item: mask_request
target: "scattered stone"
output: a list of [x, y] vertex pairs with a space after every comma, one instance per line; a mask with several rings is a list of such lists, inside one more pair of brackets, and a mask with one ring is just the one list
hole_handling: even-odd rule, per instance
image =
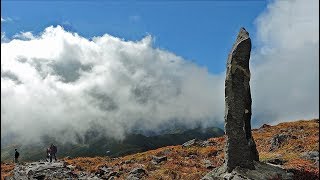
[[197, 139], [194, 139], [190, 140], [186, 142], [183, 144], [182, 143], [182, 147], [198, 146], [200, 146], [200, 145], [202, 142], [202, 140]]
[[310, 152], [305, 152], [301, 154], [301, 157], [305, 159], [310, 160], [317, 161], [318, 160], [319, 162], [319, 151], [308, 151]]
[[182, 143], [182, 147], [187, 147], [196, 146], [203, 147], [212, 146], [216, 144], [214, 143], [209, 141], [205, 141], [198, 139], [193, 139], [191, 140], [190, 140], [186, 142], [183, 144]]
[[162, 156], [160, 157], [156, 156], [152, 156], [152, 163], [157, 164], [158, 164], [164, 161], [167, 161], [167, 156]]
[[7, 176], [3, 178], [5, 179], [3, 180], [14, 180], [13, 176]]
[[278, 167], [269, 165], [261, 162], [254, 161], [254, 165], [255, 169], [251, 170], [252, 169], [238, 167], [234, 168], [231, 172], [227, 173], [225, 173], [225, 169], [223, 167], [217, 168], [212, 171], [202, 178], [201, 180], [215, 180], [220, 179], [222, 180], [229, 179], [236, 180], [234, 179], [242, 180], [246, 179], [247, 180], [257, 179], [262, 180], [271, 179], [292, 180], [294, 174], [283, 169]]
[[205, 168], [210, 169], [214, 168], [214, 167], [211, 162], [211, 161], [206, 159], [206, 160], [203, 161], [204, 163]]
[[142, 168], [134, 168], [133, 170], [128, 173], [130, 174], [146, 174], [146, 171]]
[[51, 163], [47, 162], [43, 162], [39, 161], [41, 162], [26, 163], [25, 165], [19, 165], [15, 167], [13, 175], [13, 179], [64, 179], [76, 179], [78, 178], [76, 174], [72, 174], [69, 168], [65, 167], [62, 162], [57, 162]]
[[286, 162], [288, 162], [280, 158], [275, 158], [273, 159], [269, 159], [265, 162], [276, 165], [282, 165]]
[[105, 175], [101, 176], [103, 179], [110, 179], [112, 176], [114, 179], [115, 176], [119, 176], [119, 173], [115, 171], [112, 171], [107, 174], [103, 174]]
[[134, 174], [130, 174], [126, 179], [127, 180], [139, 180], [141, 178], [136, 177]]
[[271, 127], [271, 125], [265, 124], [264, 124], [259, 128], [267, 128]]
[[39, 175], [34, 175], [33, 178], [39, 180], [44, 180], [46, 176], [47, 175], [41, 174]]
[[207, 156], [208, 157], [214, 157], [218, 155], [219, 151], [212, 151], [214, 152], [210, 152]]
[[146, 171], [142, 168], [137, 168], [133, 169], [133, 170], [129, 172], [129, 177], [128, 175], [127, 180], [133, 180], [140, 179], [144, 176], [147, 175]]
[[76, 167], [77, 166], [71, 165], [67, 165], [66, 167], [71, 170], [74, 170]]
[[278, 134], [274, 136], [273, 137], [271, 140], [271, 144], [270, 151], [276, 150], [277, 149], [281, 147], [281, 145], [291, 136], [284, 134]]
[[196, 159], [197, 157], [197, 155], [192, 154], [188, 156], [190, 159]]
[[128, 164], [135, 162], [132, 160], [127, 160], [123, 163]]
[[213, 146], [217, 144], [215, 142], [211, 142], [207, 140], [205, 141], [203, 141], [201, 145], [202, 147]]
[[165, 149], [162, 153], [164, 154], [162, 155], [167, 155], [171, 153], [171, 149]]

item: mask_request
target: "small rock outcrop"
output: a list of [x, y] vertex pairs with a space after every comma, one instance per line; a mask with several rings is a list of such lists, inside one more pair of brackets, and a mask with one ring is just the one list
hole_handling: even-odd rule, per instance
[[160, 157], [156, 156], [152, 156], [152, 163], [154, 164], [158, 164], [164, 161], [167, 161], [167, 156], [162, 156]]
[[221, 168], [217, 168], [212, 171], [202, 178], [202, 180], [254, 180], [264, 180], [275, 179], [288, 180], [292, 180], [293, 178], [293, 173], [286, 172], [286, 171], [278, 167], [270, 165], [260, 162], [254, 161], [254, 165], [255, 169], [253, 170], [245, 168], [242, 168], [238, 166], [231, 172], [229, 173], [224, 171], [220, 171], [222, 170]]
[[40, 161], [40, 162], [27, 163], [23, 164], [19, 164], [15, 167], [12, 179], [74, 179], [78, 177], [69, 167], [64, 165], [64, 162], [52, 162], [54, 163], [44, 162]]
[[297, 139], [297, 137], [295, 136], [284, 134], [277, 134], [273, 136], [270, 143], [271, 143], [270, 150], [271, 151], [275, 150], [279, 148], [283, 145], [283, 143], [289, 139]]
[[203, 159], [203, 161], [205, 168], [210, 169], [214, 168], [214, 167], [210, 160], [205, 159], [204, 161]]
[[310, 152], [305, 152], [301, 154], [301, 157], [308, 160], [314, 161], [317, 166], [319, 166], [319, 151], [308, 151]]
[[129, 177], [128, 175], [127, 180], [136, 180], [140, 179], [144, 176], [147, 175], [146, 170], [142, 168], [134, 168], [131, 172], [130, 170]]
[[208, 141], [204, 141], [199, 139], [193, 139], [191, 140], [190, 140], [186, 142], [183, 144], [182, 143], [182, 147], [186, 147], [197, 146], [201, 147], [212, 146], [215, 144], [213, 143]]

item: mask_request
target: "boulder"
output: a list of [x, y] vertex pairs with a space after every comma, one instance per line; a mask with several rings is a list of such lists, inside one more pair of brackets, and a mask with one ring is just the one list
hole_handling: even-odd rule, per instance
[[190, 140], [182, 144], [182, 147], [186, 147], [195, 146], [199, 145], [201, 140], [195, 139], [191, 139], [193, 140]]
[[286, 161], [287, 163], [287, 161], [280, 158], [271, 158], [273, 159], [269, 159], [265, 162], [275, 165], [283, 165]]
[[284, 134], [278, 134], [274, 136], [273, 136], [271, 140], [270, 152], [271, 151], [275, 150], [281, 147], [281, 145], [291, 136]]
[[129, 177], [128, 175], [127, 180], [133, 180], [140, 179], [144, 176], [147, 175], [146, 170], [145, 170], [142, 168], [135, 168], [129, 172]]
[[237, 179], [242, 180], [253, 180], [251, 179], [260, 180], [278, 179], [285, 180], [292, 180], [294, 175], [294, 174], [275, 166], [273, 166], [260, 162], [254, 161], [254, 169], [242, 168], [238, 166], [235, 168], [230, 172], [226, 173], [225, 167], [223, 167], [217, 168], [212, 171], [203, 177], [201, 180], [233, 180]]
[[203, 160], [203, 161], [205, 168], [210, 169], [214, 168], [214, 167], [211, 162], [212, 161], [205, 159], [207, 160]]
[[158, 164], [164, 161], [167, 161], [167, 156], [162, 156], [160, 157], [156, 156], [152, 156], [152, 163], [157, 164]]

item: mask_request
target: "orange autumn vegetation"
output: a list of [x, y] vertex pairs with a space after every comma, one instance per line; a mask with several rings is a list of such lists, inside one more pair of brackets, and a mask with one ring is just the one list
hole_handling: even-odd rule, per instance
[[[112, 167], [114, 171], [119, 172], [119, 179], [125, 179], [133, 168], [138, 167], [144, 168], [148, 174], [144, 179], [199, 179], [212, 170], [206, 168], [204, 164], [204, 160], [210, 160], [213, 166], [217, 167], [223, 164], [224, 153], [225, 137], [210, 138], [209, 140], [214, 146], [201, 147], [197, 146], [185, 147], [179, 146], [170, 146], [117, 158], [101, 157], [82, 157], [70, 159], [64, 159], [66, 163], [71, 165], [76, 166], [75, 171], [80, 171], [97, 172], [99, 168], [103, 166]], [[319, 151], [319, 119], [303, 120], [292, 122], [281, 123], [277, 125], [273, 126], [266, 125], [258, 129], [252, 129], [253, 135], [256, 142], [260, 157], [260, 161], [267, 161], [276, 158], [281, 158], [284, 162], [282, 167], [295, 173], [295, 179], [315, 179], [319, 177], [319, 166], [312, 161], [301, 157], [302, 152]], [[270, 150], [271, 142], [272, 138], [278, 134], [285, 134], [290, 136], [287, 140], [283, 142], [279, 148], [274, 150]], [[153, 155], [158, 156], [167, 156], [167, 161], [161, 163], [156, 165], [151, 162]], [[0, 172], [5, 172], [2, 166]]]
[[1, 163], [1, 180], [5, 180], [3, 179], [7, 176], [11, 176], [13, 174], [14, 164], [10, 163]]

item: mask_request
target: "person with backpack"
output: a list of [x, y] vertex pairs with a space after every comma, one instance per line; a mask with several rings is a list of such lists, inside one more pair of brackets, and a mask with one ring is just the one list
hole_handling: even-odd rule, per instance
[[18, 157], [19, 159], [19, 151], [18, 153], [17, 149], [15, 149], [15, 158], [14, 162], [17, 163], [19, 162]]
[[57, 160], [56, 155], [57, 151], [57, 147], [53, 144], [51, 144], [50, 149], [50, 154], [51, 152], [50, 158], [50, 162], [52, 162], [52, 158], [53, 156], [56, 162]]

